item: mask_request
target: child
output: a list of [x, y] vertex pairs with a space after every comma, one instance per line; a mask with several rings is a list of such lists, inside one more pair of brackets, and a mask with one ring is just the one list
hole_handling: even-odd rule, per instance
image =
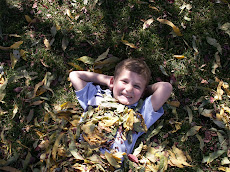
[[[170, 96], [172, 89], [171, 83], [165, 82], [158, 82], [152, 85], [148, 85], [151, 75], [150, 70], [146, 64], [146, 63], [141, 60], [137, 59], [126, 59], [118, 64], [115, 69], [114, 76], [109, 76], [102, 74], [84, 71], [75, 71], [71, 72], [69, 76], [73, 86], [75, 89], [76, 95], [80, 104], [86, 112], [88, 105], [94, 106], [98, 106], [103, 99], [102, 94], [112, 95], [120, 103], [126, 105], [130, 108], [136, 107], [139, 100], [144, 96], [151, 95], [145, 99], [139, 112], [143, 116], [145, 123], [148, 129], [152, 125], [162, 116], [164, 112], [162, 106]], [[127, 154], [131, 154], [135, 145], [136, 141], [143, 133], [133, 133], [132, 138], [132, 143], [128, 143], [128, 140], [123, 140], [120, 132], [117, 133], [115, 140], [111, 148], [116, 150], [119, 152], [126, 152]], [[106, 90], [102, 90], [99, 85], [104, 85], [110, 88]], [[100, 84], [95, 86], [94, 84]]]

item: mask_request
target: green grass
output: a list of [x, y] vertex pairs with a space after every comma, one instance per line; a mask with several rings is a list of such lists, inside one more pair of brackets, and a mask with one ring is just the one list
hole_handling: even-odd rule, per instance
[[[182, 0], [176, 0], [171, 5], [167, 0], [151, 2], [147, 1], [125, 0], [109, 0], [89, 1], [87, 5], [78, 0], [41, 1], [25, 0], [0, 0], [0, 46], [8, 47], [19, 41], [24, 41], [18, 50], [26, 50], [26, 61], [21, 57], [12, 70], [10, 56], [13, 50], [0, 50], [0, 63], [3, 67], [5, 72], [3, 76], [5, 80], [15, 76], [20, 78], [8, 82], [4, 90], [6, 94], [0, 105], [0, 129], [1, 135], [0, 148], [0, 166], [9, 166], [26, 171], [33, 169], [41, 169], [45, 167], [45, 161], [39, 161], [41, 152], [36, 151], [36, 142], [40, 140], [36, 131], [49, 132], [43, 120], [48, 108], [50, 112], [56, 111], [58, 106], [68, 101], [77, 102], [74, 92], [68, 79], [68, 75], [71, 70], [77, 70], [70, 63], [81, 66], [85, 70], [94, 70], [93, 66], [76, 60], [84, 55], [95, 59], [109, 48], [109, 56], [113, 55], [121, 60], [131, 57], [144, 59], [151, 69], [152, 73], [151, 83], [161, 80], [173, 83], [173, 92], [170, 100], [177, 100], [181, 105], [174, 110], [170, 105], [165, 105], [165, 114], [159, 121], [164, 120], [164, 125], [157, 137], [160, 143], [168, 141], [167, 148], [171, 147], [176, 143], [179, 148], [191, 156], [193, 167], [180, 168], [168, 166], [168, 171], [194, 171], [198, 169], [205, 171], [218, 171], [223, 157], [228, 157], [226, 152], [209, 164], [201, 162], [203, 158], [217, 149], [221, 149], [217, 135], [208, 143], [204, 143], [204, 151], [200, 150], [200, 143], [195, 135], [190, 137], [185, 142], [181, 141], [182, 136], [186, 134], [192, 126], [203, 126], [198, 135], [205, 139], [205, 131], [214, 128], [225, 131], [214, 124], [212, 120], [201, 115], [198, 110], [200, 104], [213, 95], [213, 91], [217, 88], [219, 82], [214, 82], [216, 77], [225, 82], [230, 83], [228, 70], [230, 66], [229, 56], [230, 52], [229, 35], [219, 28], [223, 24], [229, 22], [229, 4], [219, 3], [212, 1], [184, 1], [193, 6], [189, 12], [186, 8], [181, 13]], [[50, 73], [53, 78], [49, 87], [54, 92], [48, 91], [30, 100], [36, 85], [44, 79], [46, 73]], [[207, 42], [207, 37], [215, 38], [222, 48], [222, 54], [219, 53], [222, 68], [218, 67], [213, 75], [212, 71], [217, 48]], [[183, 36], [173, 36], [171, 27], [157, 21], [158, 17], [166, 19], [174, 23], [182, 31]], [[207, 104], [204, 108], [220, 110], [219, 105], [224, 104], [229, 107], [229, 97], [225, 96], [222, 101], [217, 101], [213, 104]], [[168, 123], [172, 119], [182, 123], [181, 128], [174, 133], [169, 133], [176, 128]], [[153, 17], [154, 21], [147, 29], [143, 30], [143, 21]], [[51, 49], [47, 50], [44, 44], [44, 39], [50, 41], [54, 39]], [[25, 165], [26, 156], [29, 151], [33, 156], [29, 166]], [[190, 125], [186, 105], [192, 110], [193, 120]], [[28, 124], [26, 120], [31, 109], [35, 109], [32, 120]], [[135, 44], [138, 48], [134, 49], [121, 42], [122, 38], [130, 43]], [[28, 23], [25, 18], [26, 14], [32, 19], [37, 18], [36, 23]], [[62, 44], [64, 36], [68, 41], [67, 49], [63, 50]], [[100, 72], [112, 75], [113, 69], [107, 70], [105, 66]], [[59, 28], [54, 36], [51, 32], [51, 28], [55, 25]], [[39, 105], [30, 105], [33, 101], [45, 100]], [[8, 160], [14, 156], [16, 151], [20, 156], [14, 161]], [[176, 59], [172, 55], [185, 55], [185, 59]], [[229, 136], [223, 136], [229, 146]], [[15, 88], [22, 88], [22, 92], [15, 92]], [[163, 66], [166, 76], [160, 69], [159, 65]], [[29, 76], [19, 74], [25, 70]], [[200, 54], [194, 56], [196, 47]], [[201, 83], [202, 79], [207, 80], [208, 84]], [[185, 20], [184, 16], [190, 17], [191, 21]], [[158, 11], [152, 9], [148, 6], [157, 7]], [[14, 112], [16, 104], [18, 108], [17, 114]], [[17, 33], [20, 37], [10, 36]], [[71, 15], [66, 12], [69, 8]], [[163, 138], [168, 132], [168, 137]], [[222, 165], [228, 168], [229, 165]], [[199, 101], [202, 96], [203, 100]]]

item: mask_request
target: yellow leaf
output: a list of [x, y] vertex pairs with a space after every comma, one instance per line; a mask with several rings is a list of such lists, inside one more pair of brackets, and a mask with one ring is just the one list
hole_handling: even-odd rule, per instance
[[29, 23], [33, 20], [27, 15], [25, 15], [25, 18], [28, 23]]
[[113, 117], [111, 118], [102, 120], [102, 121], [104, 125], [102, 126], [106, 127], [109, 127], [114, 125], [119, 119], [118, 117]]
[[180, 106], [180, 102], [178, 101], [167, 101], [167, 105], [168, 104], [175, 107], [179, 107]]
[[56, 29], [57, 31], [61, 29], [61, 26], [58, 24], [56, 24]]
[[62, 134], [59, 134], [54, 144], [52, 151], [52, 156], [54, 161], [56, 161], [56, 155], [58, 148], [58, 147], [60, 143], [61, 138], [63, 137], [64, 133], [60, 133]]
[[126, 130], [126, 131], [131, 130], [133, 129], [134, 115], [133, 113], [135, 112], [131, 109], [129, 109], [129, 114], [127, 119], [123, 124], [123, 125]]
[[153, 9], [159, 12], [159, 9], [153, 6], [149, 5], [149, 8]]
[[71, 14], [71, 11], [69, 9], [65, 9], [67, 10], [65, 11], [67, 15], [71, 18], [73, 18]]
[[107, 160], [110, 164], [116, 168], [119, 168], [120, 166], [120, 165], [115, 159], [112, 155], [113, 154], [108, 153], [110, 152], [105, 151], [105, 156]]
[[88, 134], [92, 134], [93, 133], [95, 128], [95, 124], [91, 123], [93, 122], [91, 121], [87, 122], [86, 124], [82, 125], [81, 129], [82, 129], [84, 133]]
[[128, 46], [132, 48], [137, 49], [139, 47], [137, 47], [132, 43], [130, 43], [126, 40], [122, 40], [123, 43]]
[[172, 151], [169, 150], [170, 158], [169, 162], [170, 162], [169, 164], [173, 166], [178, 166], [176, 167], [183, 168], [185, 166], [190, 166], [191, 168], [191, 165], [186, 162], [187, 159], [183, 152], [174, 145], [172, 148]]
[[127, 154], [124, 152], [117, 152], [112, 154], [113, 158], [114, 158], [118, 161], [121, 161], [124, 154], [125, 155]]
[[10, 47], [11, 49], [15, 49], [19, 48], [19, 47], [23, 42], [24, 41], [20, 41], [16, 42], [12, 45]]
[[28, 51], [26, 51], [22, 49], [20, 51], [20, 55], [26, 62], [26, 57], [25, 56], [27, 52]]
[[177, 58], [178, 59], [182, 59], [186, 57], [183, 55], [175, 55], [173, 57]]
[[228, 167], [221, 166], [217, 169], [225, 172], [230, 172], [230, 168]]
[[154, 20], [152, 19], [154, 18], [149, 18], [151, 19], [146, 20], [143, 25], [143, 29], [145, 29], [149, 27]]
[[34, 129], [37, 135], [41, 138], [42, 138], [44, 134], [41, 132], [35, 129]]
[[45, 38], [44, 40], [44, 44], [47, 50], [50, 50], [51, 48], [51, 46], [48, 40]]
[[14, 34], [9, 34], [10, 37], [22, 37], [20, 35]]
[[166, 24], [172, 27], [173, 31], [175, 32], [177, 36], [182, 36], [182, 35], [178, 27], [175, 26], [171, 21], [164, 19], [157, 18], [158, 21], [163, 24]]
[[18, 60], [19, 59], [15, 58], [14, 54], [10, 53], [11, 64], [11, 68], [14, 69], [15, 66]]
[[122, 43], [123, 43], [128, 46], [132, 48], [137, 49], [139, 47], [137, 47], [132, 43], [127, 42], [129, 41], [122, 39], [124, 38], [124, 34], [123, 37], [121, 39]]

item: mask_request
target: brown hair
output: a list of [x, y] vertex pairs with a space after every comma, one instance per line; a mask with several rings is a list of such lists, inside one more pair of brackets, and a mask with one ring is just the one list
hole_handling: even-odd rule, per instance
[[124, 69], [128, 70], [132, 72], [134, 72], [142, 76], [146, 81], [146, 85], [148, 84], [151, 76], [151, 73], [149, 68], [146, 63], [142, 60], [134, 58], [130, 58], [125, 60], [124, 60], [117, 64], [115, 68], [114, 77], [115, 79], [118, 75], [119, 77], [120, 72]]

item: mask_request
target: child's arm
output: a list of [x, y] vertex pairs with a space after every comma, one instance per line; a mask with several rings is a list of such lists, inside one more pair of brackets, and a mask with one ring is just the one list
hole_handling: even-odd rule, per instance
[[70, 81], [71, 81], [73, 86], [75, 89], [76, 90], [80, 90], [86, 86], [87, 82], [91, 82], [102, 85], [109, 86], [110, 80], [112, 76], [108, 76], [103, 74], [93, 73], [95, 72], [81, 71], [72, 71], [69, 75]]
[[154, 111], [158, 111], [160, 108], [167, 100], [170, 96], [172, 91], [172, 85], [170, 83], [166, 82], [157, 82], [157, 83], [150, 85], [146, 88], [147, 93], [151, 95], [152, 94], [151, 100]]

